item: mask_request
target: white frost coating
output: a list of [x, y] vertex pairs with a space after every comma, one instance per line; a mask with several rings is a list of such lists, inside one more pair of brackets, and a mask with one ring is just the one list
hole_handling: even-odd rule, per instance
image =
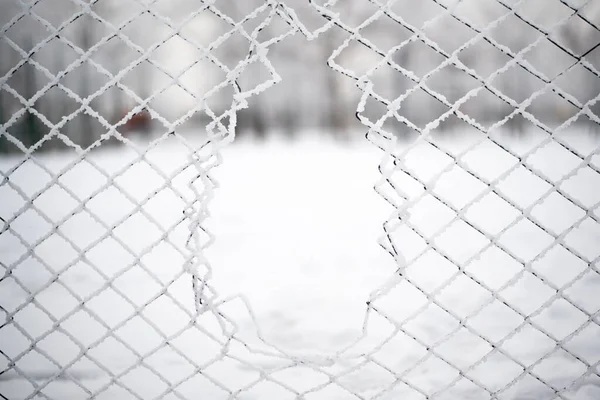
[[[386, 3], [364, 0], [377, 10], [355, 28], [343, 19], [345, 14], [333, 10], [344, 2], [331, 1], [322, 5], [309, 2], [324, 18], [324, 24], [311, 32], [286, 2], [268, 0], [237, 22], [219, 9], [219, 1], [201, 1], [201, 7], [177, 24], [156, 12], [144, 1], [135, 1], [142, 9], [116, 26], [99, 15], [91, 2], [73, 0], [80, 10], [56, 27], [35, 13], [38, 1], [20, 2], [23, 12], [0, 29], [3, 40], [22, 57], [0, 80], [0, 86], [23, 106], [4, 123], [0, 134], [24, 153], [24, 159], [3, 170], [2, 184], [29, 201], [17, 209], [15, 215], [4, 222], [7, 231], [28, 211], [37, 213], [50, 229], [31, 243], [14, 231], [14, 235], [28, 250], [7, 266], [4, 280], [13, 279], [26, 294], [24, 302], [5, 314], [7, 323], [32, 345], [9, 359], [8, 370], [34, 387], [24, 398], [53, 398], [47, 392], [53, 383], [65, 378], [92, 399], [113, 385], [135, 398], [143, 398], [124, 382], [138, 369], [152, 372], [165, 387], [161, 395], [182, 398], [181, 386], [199, 375], [234, 399], [262, 383], [269, 383], [300, 400], [333, 388], [357, 398], [400, 398], [394, 391], [404, 384], [412, 394], [427, 398], [445, 396], [464, 383], [491, 398], [505, 397], [522, 380], [529, 377], [563, 399], [598, 380], [598, 361], [588, 360], [570, 346], [570, 341], [599, 324], [597, 314], [585, 309], [567, 292], [587, 274], [598, 274], [598, 256], [592, 259], [569, 241], [569, 235], [589, 223], [598, 224], [598, 202], [590, 206], [563, 186], [584, 171], [600, 174], [597, 162], [598, 148], [583, 156], [572, 150], [567, 139], [558, 136], [582, 115], [600, 124], [591, 107], [600, 102], [600, 95], [583, 103], [554, 82], [579, 65], [599, 78], [595, 65], [570, 53], [577, 61], [552, 80], [524, 59], [528, 52], [559, 29], [593, 0], [589, 0], [547, 29], [536, 28], [542, 35], [516, 53], [489, 36], [507, 18], [517, 16], [523, 0], [504, 6], [507, 11], [482, 29], [471, 28], [478, 33], [450, 54], [428, 37], [426, 29], [447, 17], [469, 25], [455, 13], [462, 1], [433, 1], [445, 10], [417, 27], [392, 12], [395, 1]], [[374, 190], [394, 209], [385, 221], [379, 243], [392, 257], [396, 267], [389, 279], [367, 297], [361, 336], [334, 354], [309, 354], [275, 345], [265, 335], [246, 295], [221, 296], [212, 283], [214, 268], [205, 252], [216, 240], [206, 226], [217, 183], [212, 171], [223, 163], [222, 150], [234, 139], [238, 110], [249, 107], [251, 97], [282, 81], [269, 59], [270, 47], [299, 32], [313, 41], [333, 27], [349, 34], [333, 51], [327, 62], [334, 70], [355, 80], [362, 93], [357, 106], [357, 118], [368, 128], [367, 139], [384, 152]], [[129, 194], [118, 178], [137, 162], [146, 162], [148, 153], [166, 140], [166, 135], [141, 148], [116, 130], [130, 117], [144, 108], [185, 146], [190, 162], [170, 175], [148, 162], [149, 168], [165, 182], [141, 201]], [[194, 67], [193, 63], [174, 75], [152, 60], [152, 53], [177, 34], [200, 52], [199, 57], [212, 63], [225, 73], [226, 79], [200, 97], [180, 85], [180, 78]], [[102, 140], [112, 136], [127, 144], [135, 156], [128, 164], [112, 172], [88, 154], [101, 140], [84, 150], [61, 132], [62, 128], [82, 112], [94, 116], [107, 131]], [[137, 304], [115, 283], [126, 274], [109, 275], [88, 260], [95, 247], [108, 240], [116, 242], [131, 259], [126, 270], [137, 266], [161, 289], [143, 304]], [[88, 262], [103, 284], [83, 296], [62, 280], [64, 274], [36, 253], [39, 246], [56, 237], [71, 245], [77, 256], [64, 269]], [[188, 235], [184, 250], [169, 235], [175, 227], [164, 228], [146, 207], [162, 189], [173, 189], [172, 181], [189, 167], [195, 171], [187, 182], [187, 192], [174, 191], [185, 204], [181, 221], [187, 223]], [[145, 257], [163, 244], [171, 245], [184, 260], [181, 273], [192, 279], [194, 312], [168, 290], [170, 285], [145, 266]], [[533, 148], [519, 153], [489, 135], [518, 114], [549, 135]], [[492, 194], [521, 214], [493, 235], [470, 222], [469, 207], [483, 201]], [[467, 268], [496, 247], [521, 265], [522, 269], [496, 288]], [[534, 266], [558, 246], [589, 266], [561, 286], [538, 274]], [[458, 59], [459, 52], [484, 39], [511, 60], [485, 79]], [[462, 158], [487, 141], [497, 145], [502, 152], [520, 161], [489, 180]], [[585, 211], [566, 229], [559, 233], [546, 228], [536, 218], [536, 210], [554, 194]], [[491, 85], [494, 79], [516, 65], [542, 81], [544, 86], [519, 103]], [[578, 111], [556, 129], [548, 127], [527, 109], [535, 100], [549, 91], [565, 99]], [[447, 151], [432, 138], [432, 133], [452, 114], [479, 132], [480, 137], [457, 152]], [[427, 85], [428, 78], [450, 65], [476, 81], [480, 85], [453, 102]], [[521, 320], [501, 340], [492, 340], [474, 325], [480, 312], [500, 302]], [[487, 128], [460, 107], [486, 90], [514, 109], [509, 115]], [[393, 61], [393, 53], [416, 41], [444, 57], [444, 62], [422, 76]], [[487, 186], [459, 207], [436, 192], [436, 185], [456, 169]], [[487, 244], [457, 262], [442, 243], [452, 224], [463, 222], [487, 240]], [[414, 280], [416, 261], [434, 252], [457, 268], [441, 285], [425, 291]], [[548, 186], [533, 203], [523, 207], [498, 187], [520, 169], [528, 172]], [[112, 125], [90, 104], [114, 85], [138, 103], [122, 121]], [[420, 90], [449, 109], [422, 128], [399, 113], [410, 95]], [[551, 238], [528, 260], [501, 239], [523, 222], [531, 222]], [[571, 170], [553, 181], [528, 158], [552, 143], [578, 159]], [[138, 250], [113, 233], [116, 227], [139, 214], [163, 234], [161, 240]], [[203, 12], [210, 12], [227, 25], [228, 30], [205, 47], [182, 35], [180, 28]], [[387, 18], [414, 33], [385, 53], [360, 33], [379, 18]], [[531, 312], [525, 312], [505, 299], [512, 287], [532, 275], [553, 292]], [[172, 34], [147, 48], [140, 47], [122, 31], [145, 12], [172, 30]], [[464, 277], [492, 295], [465, 316], [441, 300]], [[549, 339], [555, 346], [528, 364], [503, 347], [529, 327]], [[166, 75], [169, 84], [143, 99], [120, 80], [144, 62]], [[85, 52], [60, 32], [86, 14], [112, 31]], [[149, 105], [172, 85], [178, 85], [194, 99], [194, 107], [174, 121], [167, 120]], [[136, 59], [114, 75], [91, 57], [93, 53], [115, 37], [136, 52]], [[112, 187], [135, 207], [110, 224], [90, 211], [88, 202]], [[77, 103], [77, 109], [55, 124], [31, 106], [54, 86]], [[546, 310], [559, 300], [587, 318], [565, 336], [559, 337], [542, 322]], [[380, 350], [400, 338], [409, 338], [426, 351], [424, 355], [410, 354], [417, 361], [398, 371], [378, 359]], [[189, 321], [186, 327], [166, 335], [145, 312], [159, 299], [170, 299]], [[377, 93], [371, 77], [386, 64], [416, 84], [399, 97], [389, 100]], [[203, 364], [171, 344], [190, 327], [196, 328], [203, 338], [219, 345], [219, 351]], [[85, 62], [108, 80], [94, 93], [84, 99], [60, 81]], [[51, 34], [27, 52], [5, 34], [22, 16], [37, 20]], [[460, 332], [475, 337], [491, 349], [469, 364], [460, 364], [442, 349]], [[55, 75], [33, 56], [53, 39], [74, 50], [79, 58]], [[82, 199], [61, 179], [85, 160], [106, 182]], [[51, 130], [41, 142], [29, 148], [7, 132], [28, 110]], [[51, 137], [60, 138], [76, 152], [76, 158], [57, 169], [50, 169], [32, 154]], [[54, 186], [80, 201], [76, 207], [57, 221], [47, 216], [35, 200]], [[380, 63], [361, 74], [339, 65], [335, 59], [356, 41], [381, 57]], [[134, 313], [112, 326], [89, 303], [109, 289], [121, 297]], [[453, 216], [433, 232], [425, 233], [418, 223], [415, 209], [429, 196], [451, 211]], [[160, 333], [159, 343], [149, 352], [140, 351], [133, 343], [112, 333], [122, 331], [135, 318]], [[85, 211], [104, 233], [85, 245], [79, 245], [61, 229], [71, 218]], [[108, 369], [90, 350], [110, 339], [135, 356], [136, 362], [121, 369]], [[585, 369], [559, 390], [543, 373], [544, 362], [556, 362], [554, 351]], [[28, 99], [7, 83], [26, 62], [32, 65], [49, 81]], [[431, 391], [411, 379], [434, 358], [459, 373]], [[479, 368], [501, 356], [521, 368], [504, 386], [487, 382], [477, 374]], [[11, 275], [29, 257], [50, 272], [50, 280], [33, 292]], [[249, 41], [249, 53], [230, 70], [212, 52], [235, 34]], [[409, 158], [429, 144], [451, 162], [424, 179]], [[74, 299], [78, 305], [61, 316], [53, 316], [37, 296], [55, 285]], [[175, 379], [165, 378], [151, 357], [166, 349], [195, 368]], [[238, 369], [247, 369], [259, 375], [246, 383], [235, 386], [212, 377], [214, 366], [223, 361], [239, 363]], [[82, 310], [105, 331], [89, 343], [84, 343], [64, 326]], [[200, 110], [211, 119], [206, 128], [207, 136], [201, 144], [178, 136], [177, 128]], [[97, 389], [90, 389], [70, 371], [83, 357], [110, 378]], [[457, 322], [431, 343], [427, 336], [445, 324], [441, 317], [435, 326], [414, 332], [406, 326], [422, 324], [421, 317], [435, 307]], [[66, 362], [56, 360], [42, 345], [51, 335], [62, 335], [73, 343], [79, 355]], [[11, 179], [23, 168], [33, 167], [52, 177], [34, 194], [28, 193]], [[30, 305], [49, 315], [51, 329], [34, 336], [18, 322]], [[41, 381], [20, 365], [33, 349], [52, 363], [51, 378]], [[242, 92], [236, 82], [248, 66], [257, 61], [269, 71], [270, 79]], [[397, 320], [384, 305], [406, 284], [415, 290], [415, 305], [408, 300], [394, 304], [405, 313]], [[420, 135], [406, 147], [383, 124], [393, 117]], [[234, 89], [229, 109], [219, 116], [208, 106], [209, 97], [228, 86]], [[259, 43], [258, 34], [276, 18], [282, 18], [290, 30]], [[408, 249], [396, 236], [405, 227], [425, 242], [424, 248]], [[227, 307], [240, 305], [252, 323], [256, 338], [245, 340], [249, 328], [231, 315]], [[365, 114], [369, 98], [384, 104], [386, 111], [372, 122]], [[295, 385], [279, 377], [288, 372], [319, 375]], [[415, 195], [407, 183], [396, 182], [399, 175], [422, 185], [423, 190]], [[244, 24], [266, 13], [266, 18], [249, 33]], [[368, 375], [371, 367], [393, 377], [391, 381]], [[361, 386], [360, 377], [378, 384], [366, 390]], [[409, 346], [394, 347], [399, 356], [409, 353]]]

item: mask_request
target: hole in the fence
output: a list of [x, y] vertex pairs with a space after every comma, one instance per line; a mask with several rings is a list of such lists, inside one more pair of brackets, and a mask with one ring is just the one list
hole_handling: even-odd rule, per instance
[[[378, 152], [365, 142], [355, 142], [350, 131], [352, 114], [342, 92], [328, 92], [328, 85], [344, 88], [346, 78], [328, 69], [324, 62], [327, 53], [300, 37], [294, 37], [296, 48], [303, 48], [302, 57], [312, 57], [303, 65], [290, 65], [288, 49], [275, 47], [269, 57], [283, 79], [280, 84], [251, 99], [247, 114], [241, 113], [238, 130], [242, 140], [224, 150], [225, 163], [214, 172], [220, 184], [212, 208], [210, 227], [218, 239], [207, 251], [214, 268], [214, 286], [222, 296], [240, 293], [248, 297], [265, 337], [272, 343], [290, 350], [316, 350], [328, 352], [342, 347], [360, 336], [362, 320], [369, 294], [393, 271], [393, 260], [376, 244], [383, 222], [390, 210], [372, 189], [377, 177]], [[243, 140], [249, 118], [262, 118], [264, 134], [268, 137], [289, 129], [302, 136], [293, 141], [270, 140], [265, 143]], [[252, 79], [261, 79], [261, 75], [248, 73], [239, 83], [252, 87]], [[332, 134], [341, 135], [352, 142], [346, 143], [326, 138]], [[255, 329], [243, 313], [240, 317], [244, 329]], [[294, 112], [292, 123], [281, 117]], [[335, 126], [336, 116], [347, 128]]]
[[377, 153], [363, 146], [349, 147], [321, 140], [261, 145], [247, 143], [234, 144], [225, 151], [225, 163], [215, 175], [221, 184], [216, 196], [210, 226], [219, 239], [207, 252], [215, 267], [214, 285], [223, 295], [241, 293], [247, 296], [267, 337], [275, 343], [291, 349], [330, 349], [345, 344], [359, 335], [361, 319], [369, 293], [387, 277], [392, 267], [387, 255], [376, 245], [381, 223], [386, 217], [386, 208], [371, 188], [376, 178]]

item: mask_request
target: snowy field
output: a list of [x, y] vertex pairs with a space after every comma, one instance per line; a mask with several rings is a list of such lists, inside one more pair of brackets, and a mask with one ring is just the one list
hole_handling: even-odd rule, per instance
[[[289, 142], [274, 139], [263, 143], [241, 140], [223, 150], [224, 162], [213, 174], [221, 187], [215, 193], [208, 227], [217, 237], [207, 254], [215, 272], [210, 284], [220, 299], [232, 298], [219, 308], [237, 328], [234, 340], [224, 349], [222, 332], [211, 312], [195, 317], [190, 277], [184, 269], [188, 224], [182, 217], [191, 176], [186, 148], [172, 137], [149, 151], [144, 161], [128, 147], [112, 147], [91, 153], [88, 160], [69, 166], [77, 155], [67, 152], [36, 156], [39, 163], [60, 178], [54, 183], [48, 172], [28, 160], [0, 184], [0, 218], [10, 222], [0, 234], [0, 399], [109, 399], [295, 399], [396, 399], [479, 399], [495, 398], [521, 400], [553, 399], [567, 387], [564, 398], [588, 400], [600, 398], [600, 273], [600, 176], [599, 135], [569, 131], [558, 138], [586, 161], [554, 142], [543, 144], [538, 152], [527, 154], [546, 137], [534, 134], [498, 138], [516, 156], [524, 155], [530, 168], [511, 169], [518, 160], [487, 140], [460, 158], [463, 166], [478, 173], [479, 181], [451, 160], [476, 140], [474, 135], [437, 137], [435, 146], [423, 144], [410, 152], [404, 163], [423, 182], [450, 166], [422, 197], [423, 187], [404, 175], [391, 177], [416, 201], [408, 220], [414, 231], [401, 226], [390, 238], [409, 263], [402, 279], [392, 258], [377, 244], [384, 222], [394, 210], [371, 189], [379, 179], [380, 150], [363, 140], [340, 143], [315, 137]], [[23, 161], [17, 157], [0, 157], [0, 170], [5, 174]], [[255, 323], [238, 295], [248, 300], [266, 344], [259, 340]], [[495, 182], [497, 190], [489, 192], [487, 182]], [[545, 176], [545, 181], [535, 176], [529, 169]], [[531, 219], [522, 219], [521, 208]]]

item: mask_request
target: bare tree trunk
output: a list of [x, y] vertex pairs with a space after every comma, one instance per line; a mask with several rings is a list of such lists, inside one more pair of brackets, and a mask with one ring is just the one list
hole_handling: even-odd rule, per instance
[[[23, 126], [21, 138], [26, 146], [31, 147], [44, 137], [41, 129], [40, 122], [30, 110], [27, 110], [23, 122]], [[34, 67], [28, 62], [23, 65], [25, 74], [24, 81], [24, 97], [28, 100], [32, 98], [36, 93], [36, 80]], [[31, 38], [27, 38], [26, 48], [31, 48]]]
[[[267, 127], [265, 121], [264, 113], [260, 104], [254, 104], [251, 111], [250, 116], [251, 114], [251, 119], [252, 129], [257, 138], [264, 139], [266, 136]], [[260, 96], [257, 97], [260, 98]]]
[[[5, 114], [7, 114], [5, 111], [5, 107], [4, 94], [2, 90], [0, 90], [0, 125], [2, 126], [6, 123], [7, 119], [6, 120]], [[6, 145], [7, 144], [7, 140], [2, 137], [5, 135], [1, 135], [1, 132], [5, 130], [5, 129], [6, 128], [2, 127], [0, 133], [0, 153], [4, 153], [8, 151], [8, 149]]]
[[[80, 135], [82, 148], [86, 148], [93, 144], [96, 139], [92, 123], [92, 116], [85, 111], [81, 115]], [[82, 71], [80, 89], [80, 95], [83, 100], [91, 95], [90, 82], [91, 77], [89, 73], [89, 63], [86, 63], [81, 66]], [[89, 24], [83, 24], [83, 28], [81, 34], [81, 41], [83, 50], [88, 51], [91, 47], [92, 35]]]
[[[339, 138], [342, 137], [347, 136], [348, 123], [344, 98], [339, 82], [338, 74], [332, 70], [328, 70], [325, 78], [329, 94], [329, 108], [328, 112], [329, 124], [332, 129], [334, 135]], [[328, 57], [332, 54], [335, 49], [335, 39], [332, 31], [329, 34], [323, 37], [325, 56]]]
[[[61, 91], [55, 98], [49, 97], [46, 102], [51, 121], [56, 124], [60, 123], [62, 117], [66, 116], [67, 114], [66, 94]], [[53, 61], [54, 65], [54, 69], [59, 75], [65, 66], [64, 60], [61, 54], [55, 52]], [[56, 148], [61, 147], [62, 141], [57, 137], [49, 142], [51, 148]], [[66, 124], [61, 130], [65, 130]], [[56, 133], [65, 133], [60, 131]]]

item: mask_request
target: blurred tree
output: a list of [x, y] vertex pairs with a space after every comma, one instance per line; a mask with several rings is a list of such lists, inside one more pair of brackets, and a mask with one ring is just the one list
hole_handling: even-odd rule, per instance
[[[86, 148], [93, 144], [96, 139], [96, 132], [94, 132], [94, 127], [92, 123], [92, 116], [86, 111], [82, 111], [80, 118], [81, 123], [79, 127], [80, 131], [79, 137], [81, 138], [81, 144], [82, 148]], [[80, 68], [81, 72], [79, 80], [79, 96], [84, 100], [92, 94], [91, 85], [90, 65], [86, 60]], [[92, 24], [86, 23], [81, 24], [80, 37], [80, 46], [86, 53], [92, 46]], [[84, 16], [81, 18], [89, 18], [88, 16]]]
[[[22, 121], [21, 130], [21, 139], [25, 145], [25, 146], [30, 147], [37, 143], [42, 139], [44, 135], [40, 120], [35, 116], [31, 109], [37, 107], [34, 103], [26, 112]], [[35, 71], [35, 67], [29, 62], [27, 62], [21, 67], [24, 68], [23, 83], [23, 96], [27, 101], [34, 97], [37, 91], [36, 86], [37, 81]], [[32, 39], [28, 35], [25, 40], [27, 49], [32, 47]]]
[[[338, 137], [344, 135], [349, 126], [350, 110], [346, 105], [344, 95], [340, 83], [341, 77], [332, 70], [328, 70], [325, 75], [329, 97], [329, 109], [327, 109], [329, 124], [334, 135]], [[335, 50], [337, 46], [341, 43], [341, 39], [338, 29], [333, 29], [322, 36], [323, 45], [322, 50], [324, 54], [324, 58], [328, 58]]]
[[5, 95], [4, 94], [4, 90], [0, 89], [0, 153], [4, 153], [7, 152], [7, 140], [3, 137], [5, 129], [4, 125], [7, 121], [5, 109], [6, 105], [4, 99]]

